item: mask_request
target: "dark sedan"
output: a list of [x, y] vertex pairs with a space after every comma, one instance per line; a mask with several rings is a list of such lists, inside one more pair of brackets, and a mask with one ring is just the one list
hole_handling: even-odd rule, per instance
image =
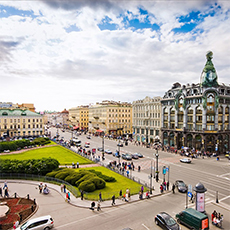
[[177, 180], [175, 183], [175, 187], [177, 188], [179, 192], [186, 193], [187, 191], [187, 185], [181, 180]]
[[132, 156], [128, 154], [122, 154], [122, 159], [127, 160], [132, 160]]
[[117, 146], [122, 147], [123, 147], [123, 143], [118, 143]]
[[180, 230], [180, 227], [176, 222], [170, 215], [165, 212], [161, 212], [155, 216], [155, 221], [156, 225], [160, 226], [162, 229], [173, 230]]
[[138, 155], [134, 153], [134, 154], [131, 155], [133, 159], [139, 159]]

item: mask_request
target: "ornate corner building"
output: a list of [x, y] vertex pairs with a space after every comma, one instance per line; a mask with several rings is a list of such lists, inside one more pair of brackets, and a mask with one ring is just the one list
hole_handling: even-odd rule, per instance
[[161, 101], [162, 109], [162, 115], [161, 122], [162, 126], [161, 131], [161, 138], [164, 145], [173, 147], [177, 149], [180, 149], [184, 147], [195, 148], [196, 150], [213, 152], [224, 153], [230, 149], [230, 118], [229, 114], [230, 106], [230, 86], [226, 86], [225, 84], [219, 84], [217, 80], [218, 79], [216, 71], [212, 61], [213, 52], [209, 51], [206, 55], [207, 61], [201, 75], [200, 83], [196, 84], [186, 85], [181, 86], [181, 83], [175, 83], [171, 89], [167, 91]]

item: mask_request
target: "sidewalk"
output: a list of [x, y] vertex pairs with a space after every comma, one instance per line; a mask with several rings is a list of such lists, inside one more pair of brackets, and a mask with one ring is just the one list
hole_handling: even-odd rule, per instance
[[[81, 200], [81, 197], [77, 198], [73, 195], [71, 193], [69, 204], [77, 207], [84, 208], [90, 208], [91, 206], [92, 201], [90, 200], [84, 200], [86, 199]], [[7, 181], [9, 188], [12, 188], [11, 191], [10, 197], [13, 197], [16, 190], [13, 190], [15, 186], [12, 185], [17, 184], [25, 184], [35, 186], [37, 189], [40, 182], [25, 180], [7, 180]], [[57, 192], [63, 197], [63, 202], [65, 202], [66, 198], [66, 193], [62, 192], [61, 191], [61, 186], [50, 183], [44, 182], [50, 190], [51, 195], [53, 190]], [[117, 199], [115, 201], [115, 206], [119, 206], [134, 202], [141, 201], [139, 198], [139, 194], [137, 194], [131, 196], [129, 202], [123, 201], [125, 200]], [[102, 209], [110, 207], [112, 207], [112, 200], [101, 201], [100, 204]], [[156, 196], [161, 195], [161, 193], [154, 190], [150, 195], [150, 199]], [[0, 180], [0, 184], [4, 183], [4, 180]], [[26, 188], [25, 193], [25, 195], [29, 192]], [[171, 191], [164, 191], [164, 193], [168, 193]], [[44, 197], [49, 196], [49, 193], [48, 195], [44, 195]], [[95, 201], [96, 206], [97, 208], [97, 201]], [[146, 199], [145, 196], [145, 192], [143, 198]], [[21, 193], [24, 191], [20, 191]], [[33, 198], [34, 200], [34, 197], [30, 197]]]

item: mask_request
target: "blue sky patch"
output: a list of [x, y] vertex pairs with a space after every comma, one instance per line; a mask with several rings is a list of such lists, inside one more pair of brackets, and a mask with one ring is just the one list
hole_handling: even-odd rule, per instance
[[98, 24], [98, 26], [100, 29], [101, 30], [116, 30], [118, 27], [118, 25], [114, 23], [110, 23], [112, 22], [112, 19], [107, 16], [100, 22], [102, 23]]
[[80, 31], [80, 30], [76, 25], [72, 25], [66, 28], [65, 29], [66, 32], [69, 33], [75, 31]]
[[19, 10], [13, 7], [8, 6], [4, 6], [0, 5], [0, 16], [1, 18], [5, 18], [15, 15], [26, 17], [30, 17], [34, 18], [36, 17], [32, 11], [27, 11]]

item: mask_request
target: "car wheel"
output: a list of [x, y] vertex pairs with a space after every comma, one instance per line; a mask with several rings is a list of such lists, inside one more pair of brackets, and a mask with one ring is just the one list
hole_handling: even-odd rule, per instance
[[180, 224], [181, 223], [180, 219], [177, 219], [177, 223]]
[[44, 230], [50, 230], [50, 228], [49, 227], [45, 227]]
[[160, 225], [159, 224], [158, 220], [155, 220], [156, 225]]

